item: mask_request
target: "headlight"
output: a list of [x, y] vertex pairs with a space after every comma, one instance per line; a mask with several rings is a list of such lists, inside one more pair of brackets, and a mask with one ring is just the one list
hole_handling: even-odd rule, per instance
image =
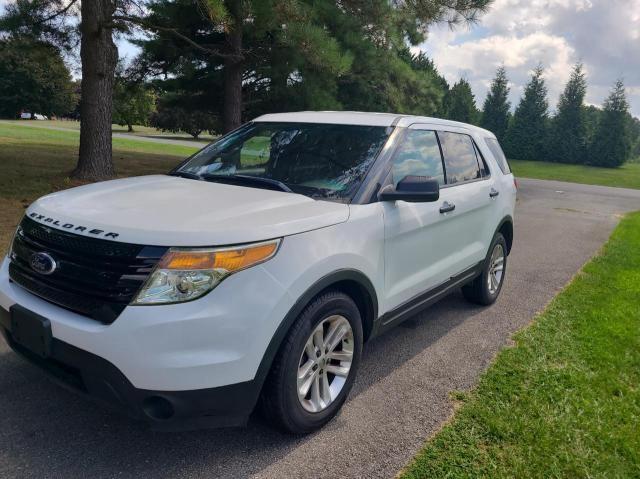
[[280, 244], [280, 239], [276, 240], [227, 248], [197, 249], [188, 249], [172, 248], [162, 258], [132, 303], [134, 305], [143, 305], [177, 303], [196, 299], [208, 293], [214, 288], [226, 277], [236, 272], [266, 261], [275, 255]]

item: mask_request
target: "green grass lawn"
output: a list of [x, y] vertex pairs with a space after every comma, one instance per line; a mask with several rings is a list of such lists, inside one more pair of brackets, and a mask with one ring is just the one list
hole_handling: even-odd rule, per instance
[[[196, 141], [192, 136], [186, 133], [181, 133], [163, 132], [154, 128], [140, 125], [134, 125], [134, 132], [128, 132], [127, 126], [112, 124], [112, 131], [115, 133], [125, 133], [133, 136], [150, 137], [159, 137], [172, 139], [189, 140], [196, 142], [210, 142], [213, 137], [207, 133], [202, 133]], [[50, 127], [61, 128], [73, 131], [79, 131], [81, 122], [72, 120], [2, 120], [2, 123], [30, 127]]]
[[640, 189], [640, 163], [636, 162], [628, 163], [619, 168], [605, 168], [534, 161], [510, 160], [509, 162], [516, 177], [531, 178], [597, 185]]
[[402, 478], [558, 478], [625, 478], [640, 477], [640, 212], [624, 218], [600, 255], [587, 264], [573, 281], [528, 328], [516, 335], [516, 346], [502, 351], [493, 366], [483, 375], [477, 388], [470, 393], [453, 395], [461, 405], [451, 422], [430, 441], [403, 473]]
[[[4, 251], [25, 207], [38, 197], [53, 191], [78, 185], [67, 178], [77, 162], [79, 134], [73, 131], [58, 131], [0, 123], [0, 253]], [[196, 143], [193, 147], [146, 142], [133, 139], [113, 139], [113, 156], [117, 173], [120, 177], [166, 172], [200, 147]]]

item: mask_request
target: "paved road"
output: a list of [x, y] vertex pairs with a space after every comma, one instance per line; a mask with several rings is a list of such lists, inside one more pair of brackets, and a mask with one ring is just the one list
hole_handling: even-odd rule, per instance
[[506, 283], [499, 301], [488, 310], [470, 305], [455, 293], [413, 320], [366, 345], [358, 381], [341, 415], [322, 431], [304, 438], [293, 438], [276, 433], [257, 421], [246, 429], [204, 431], [176, 434], [152, 433], [46, 381], [38, 371], [9, 352], [5, 344], [0, 344], [0, 475], [4, 477], [183, 477], [266, 478], [393, 477], [452, 413], [449, 391], [470, 389], [512, 333], [526, 325], [603, 244], [623, 212], [640, 208], [640, 191], [531, 180], [522, 180], [517, 211], [516, 240]]
[[[111, 137], [115, 138], [139, 141], [153, 143], [186, 146], [197, 148], [203, 148], [208, 142], [195, 140], [185, 138], [184, 140], [173, 138], [165, 138], [159, 131], [158, 136], [143, 136], [132, 134], [114, 132]], [[79, 130], [71, 128], [58, 127], [46, 124], [41, 124], [36, 121], [31, 122], [25, 121], [20, 123], [13, 121], [0, 121], [0, 124], [4, 123], [7, 124], [27, 127], [38, 128], [56, 131], [69, 132], [75, 132], [79, 135]]]

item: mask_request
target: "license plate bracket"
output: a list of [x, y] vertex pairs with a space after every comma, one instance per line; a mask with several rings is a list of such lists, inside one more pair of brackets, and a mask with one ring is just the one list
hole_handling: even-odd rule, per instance
[[46, 358], [50, 356], [51, 352], [52, 337], [51, 324], [48, 319], [33, 312], [19, 305], [14, 305], [10, 308], [11, 320], [11, 337], [16, 343], [42, 358]]

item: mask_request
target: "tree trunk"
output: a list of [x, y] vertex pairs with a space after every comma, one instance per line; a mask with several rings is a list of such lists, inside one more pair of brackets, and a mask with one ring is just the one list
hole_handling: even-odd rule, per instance
[[132, 124], [128, 124], [127, 126], [128, 128], [128, 132], [134, 132], [134, 129]]
[[234, 20], [232, 28], [226, 35], [226, 40], [228, 47], [227, 52], [234, 56], [225, 58], [224, 65], [224, 94], [223, 117], [223, 128], [225, 133], [237, 128], [241, 125], [242, 103], [242, 78], [243, 74], [242, 47], [242, 23], [241, 0], [234, 0], [229, 7], [229, 11]]
[[94, 0], [83, 2], [81, 10], [81, 56], [82, 72], [80, 113], [81, 119], [79, 158], [76, 169], [72, 173], [72, 177], [87, 180], [99, 180], [113, 177], [115, 173], [112, 157], [112, 99], [114, 83], [114, 76], [118, 55], [117, 48], [113, 41], [111, 23], [115, 8], [115, 0]]

